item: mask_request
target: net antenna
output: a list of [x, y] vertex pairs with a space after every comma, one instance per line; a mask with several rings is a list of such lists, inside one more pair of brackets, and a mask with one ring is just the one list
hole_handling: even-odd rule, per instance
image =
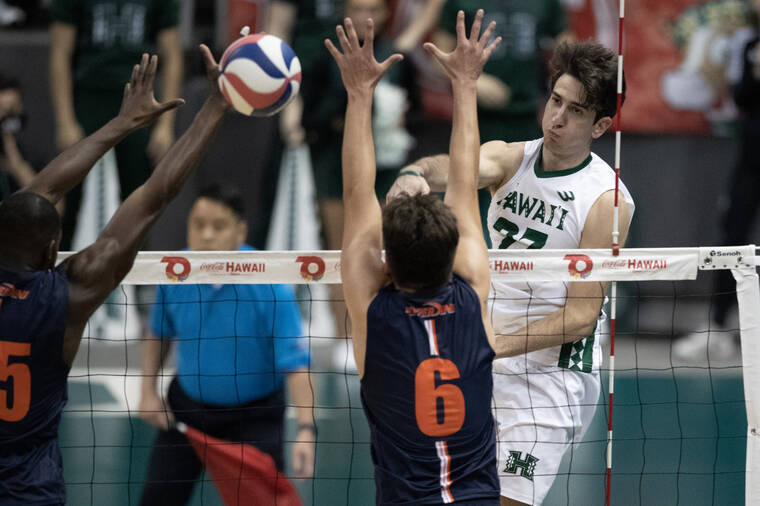
[[[620, 168], [622, 96], [623, 90], [623, 35], [625, 0], [619, 0], [618, 41], [617, 105], [616, 110], [615, 133], [615, 161], [614, 165], [615, 179], [615, 188], [613, 214], [612, 247], [612, 257], [618, 257], [620, 249], [619, 240], [619, 190]], [[611, 284], [610, 299], [610, 341], [608, 423], [607, 446], [606, 488], [605, 501], [606, 506], [610, 506], [611, 490], [613, 415], [614, 376], [616, 321], [617, 287], [617, 282], [613, 280]]]

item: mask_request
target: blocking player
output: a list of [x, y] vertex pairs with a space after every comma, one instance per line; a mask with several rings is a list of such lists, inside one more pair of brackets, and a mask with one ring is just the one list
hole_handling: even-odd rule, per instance
[[[573, 442], [580, 441], [594, 414], [599, 399], [601, 351], [598, 331], [605, 286], [595, 283], [494, 283], [493, 317], [497, 357], [506, 357], [494, 363], [494, 393], [499, 432], [499, 472], [503, 505], [542, 503], [555, 477], [563, 455]], [[591, 42], [558, 45], [551, 60], [551, 92], [542, 120], [543, 138], [518, 143], [488, 142], [480, 147], [479, 186], [489, 188], [492, 194], [487, 223], [493, 246], [503, 249], [541, 249], [605, 248], [610, 247], [615, 193], [615, 176], [610, 166], [590, 150], [591, 142], [607, 130], [616, 111], [617, 56], [601, 45]], [[447, 154], [422, 159], [403, 169], [387, 198], [442, 190], [451, 176], [451, 159]], [[624, 244], [634, 209], [633, 199], [621, 181], [619, 190], [620, 244]]]
[[[373, 57], [373, 21], [368, 19], [362, 46], [350, 19], [336, 29], [342, 53], [327, 39], [325, 43], [340, 69], [348, 97], [342, 153], [343, 199], [346, 207], [341, 265], [344, 294], [353, 326], [354, 353], [361, 382], [362, 403], [369, 422], [378, 504], [498, 504], [494, 421], [490, 411], [492, 378], [492, 330], [487, 315], [487, 299], [490, 281], [487, 252], [480, 225], [476, 194], [479, 140], [476, 107], [476, 81], [499, 39], [488, 45], [494, 23], [479, 37], [484, 12], [479, 10], [469, 38], [465, 34], [463, 11], [458, 13], [456, 49], [446, 55], [430, 43], [424, 46], [444, 67], [453, 85], [454, 111], [451, 144], [451, 171], [444, 201], [428, 195], [398, 198], [381, 211], [374, 189], [375, 163], [371, 124], [373, 88], [390, 65], [402, 57], [396, 54], [379, 64]], [[386, 263], [380, 256], [385, 245]]]
[[[158, 59], [144, 54], [141, 63], [135, 66], [118, 115], [97, 132], [76, 144], [57, 157], [24, 188], [0, 204], [0, 374], [4, 382], [0, 389], [0, 504], [65, 504], [65, 494], [61, 455], [58, 445], [58, 426], [66, 399], [66, 379], [88, 318], [127, 274], [148, 231], [191, 174], [228, 107], [216, 86], [189, 128], [163, 158], [149, 179], [129, 196], [116, 212], [95, 243], [54, 267], [61, 234], [60, 220], [54, 206], [72, 187], [81, 182], [97, 160], [129, 133], [152, 123], [163, 113], [183, 103], [180, 99], [158, 104], [153, 97], [153, 85]], [[216, 81], [218, 67], [207, 47], [201, 46], [209, 79]]]

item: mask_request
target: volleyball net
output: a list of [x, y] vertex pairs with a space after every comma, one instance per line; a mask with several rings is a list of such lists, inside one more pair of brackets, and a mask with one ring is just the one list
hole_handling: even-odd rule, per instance
[[[760, 499], [760, 302], [755, 246], [646, 249], [622, 249], [617, 257], [608, 250], [490, 250], [492, 280], [521, 283], [617, 282], [603, 310], [616, 319], [602, 328], [601, 394], [584, 436], [566, 454], [544, 505], [604, 504], [608, 490], [612, 504], [752, 504]], [[348, 338], [336, 335], [327, 285], [340, 283], [340, 253], [332, 251], [288, 252], [264, 251], [210, 252], [141, 252], [128, 276], [89, 324], [69, 379], [69, 404], [64, 412], [60, 440], [70, 504], [138, 504], [155, 432], [139, 418], [141, 374], [140, 360], [148, 315], [157, 308], [152, 294], [134, 285], [196, 285], [293, 284], [302, 319], [302, 331], [311, 351], [311, 382], [315, 394], [316, 450], [314, 477], [293, 481], [305, 505], [373, 504], [374, 484], [369, 432], [360, 403], [359, 384]], [[672, 347], [677, 337], [694, 332], [706, 334], [708, 340], [740, 338], [741, 355], [716, 359], [710, 355], [687, 361], [675, 357]], [[716, 328], [709, 318], [718, 296], [735, 297], [739, 311], [726, 327]], [[212, 472], [199, 481], [190, 504], [223, 504]], [[731, 270], [737, 287], [729, 294], [715, 294], [711, 277], [721, 270]], [[296, 432], [295, 406], [288, 400], [285, 428], [286, 460]], [[160, 388], [165, 390], [174, 374], [170, 363], [161, 371]], [[609, 484], [606, 478], [609, 454], [612, 463]], [[514, 473], [525, 472], [519, 458]], [[271, 297], [275, 307], [284, 301]]]

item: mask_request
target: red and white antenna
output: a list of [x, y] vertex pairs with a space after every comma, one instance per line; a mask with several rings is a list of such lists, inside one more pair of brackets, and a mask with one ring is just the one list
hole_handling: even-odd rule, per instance
[[[613, 215], [612, 248], [613, 256], [619, 256], [619, 203], [618, 198], [620, 166], [621, 130], [621, 117], [623, 86], [623, 33], [625, 0], [619, 0], [618, 49], [617, 105], [615, 128], [615, 189]], [[611, 290], [610, 347], [608, 421], [607, 452], [606, 485], [606, 506], [610, 506], [611, 490], [612, 450], [612, 441], [613, 433], [612, 429], [613, 413], [614, 379], [616, 320], [617, 282], [612, 282]]]

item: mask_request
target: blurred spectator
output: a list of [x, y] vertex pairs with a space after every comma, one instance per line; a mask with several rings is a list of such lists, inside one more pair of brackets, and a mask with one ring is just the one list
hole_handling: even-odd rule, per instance
[[[178, 20], [179, 13], [178, 0], [53, 0], [50, 8], [51, 24], [50, 74], [52, 99], [55, 111], [57, 146], [62, 150], [97, 130], [118, 112], [125, 83], [129, 81], [134, 62], [139, 61], [141, 53], [160, 53], [160, 101], [177, 97], [180, 91], [183, 65]], [[152, 168], [174, 141], [174, 111], [162, 116], [152, 130], [141, 130], [130, 135], [115, 148], [122, 200], [147, 179]], [[70, 249], [82, 194], [81, 186], [69, 193], [63, 221], [62, 249]]]
[[[34, 166], [42, 166], [45, 161], [39, 152], [33, 154], [33, 158], [30, 163], [26, 154], [28, 150], [24, 149], [18, 138], [26, 123], [26, 118], [21, 87], [17, 79], [0, 75], [0, 135], [2, 135], [2, 142], [0, 146], [0, 202], [32, 180], [36, 172]], [[63, 202], [59, 202], [56, 207], [59, 212], [63, 212]]]
[[[757, 142], [760, 137], [760, 40], [758, 36], [758, 17], [760, 13], [760, 0], [753, 0], [754, 16], [754, 35], [742, 50], [743, 71], [733, 90], [734, 100], [741, 113], [741, 131], [739, 139], [739, 154], [730, 184], [728, 208], [724, 214], [721, 231], [723, 246], [742, 245], [756, 240], [749, 237], [760, 202], [760, 155]], [[710, 359], [724, 360], [736, 358], [739, 352], [736, 331], [728, 328], [727, 317], [736, 302], [735, 290], [736, 285], [729, 270], [722, 270], [717, 275], [714, 303], [709, 313], [711, 318], [710, 327], [707, 331], [696, 332], [684, 337], [674, 344], [673, 350], [677, 357], [691, 361]]]
[[[434, 43], [444, 51], [452, 50], [456, 43], [455, 21], [459, 10], [464, 11], [468, 31], [478, 9], [485, 9], [484, 26], [493, 21], [497, 23], [492, 37], [502, 36], [502, 41], [490, 57], [478, 82], [478, 114], [481, 142], [500, 140], [507, 142], [538, 138], [542, 136], [538, 120], [540, 109], [545, 97], [546, 65], [545, 51], [550, 51], [558, 39], [568, 38], [565, 12], [559, 0], [514, 0], [509, 2], [470, 0], [446, 0], [441, 16], [442, 24], [434, 35]], [[480, 190], [479, 195], [481, 214], [486, 240], [490, 248], [490, 239], [485, 227], [490, 195], [487, 190]]]
[[[203, 467], [186, 437], [172, 426], [175, 419], [216, 438], [250, 444], [271, 457], [270, 480], [276, 476], [275, 469], [283, 472], [283, 427], [286, 390], [295, 409], [298, 422], [296, 442], [292, 447], [292, 465], [295, 476], [310, 477], [313, 471], [315, 431], [312, 409], [313, 397], [308, 371], [310, 357], [307, 340], [302, 336], [301, 319], [291, 286], [259, 284], [181, 285], [160, 285], [151, 313], [150, 338], [143, 343], [140, 417], [161, 430], [155, 439], [141, 505], [186, 505]], [[244, 243], [247, 234], [242, 193], [235, 188], [212, 184], [201, 191], [187, 218], [188, 247], [193, 251], [253, 250]], [[168, 391], [168, 410], [161, 398], [159, 382], [165, 357], [175, 342], [177, 370]]]
[[26, 18], [26, 14], [25, 11], [18, 7], [10, 5], [3, 0], [0, 0], [0, 26], [8, 26], [23, 23]]

